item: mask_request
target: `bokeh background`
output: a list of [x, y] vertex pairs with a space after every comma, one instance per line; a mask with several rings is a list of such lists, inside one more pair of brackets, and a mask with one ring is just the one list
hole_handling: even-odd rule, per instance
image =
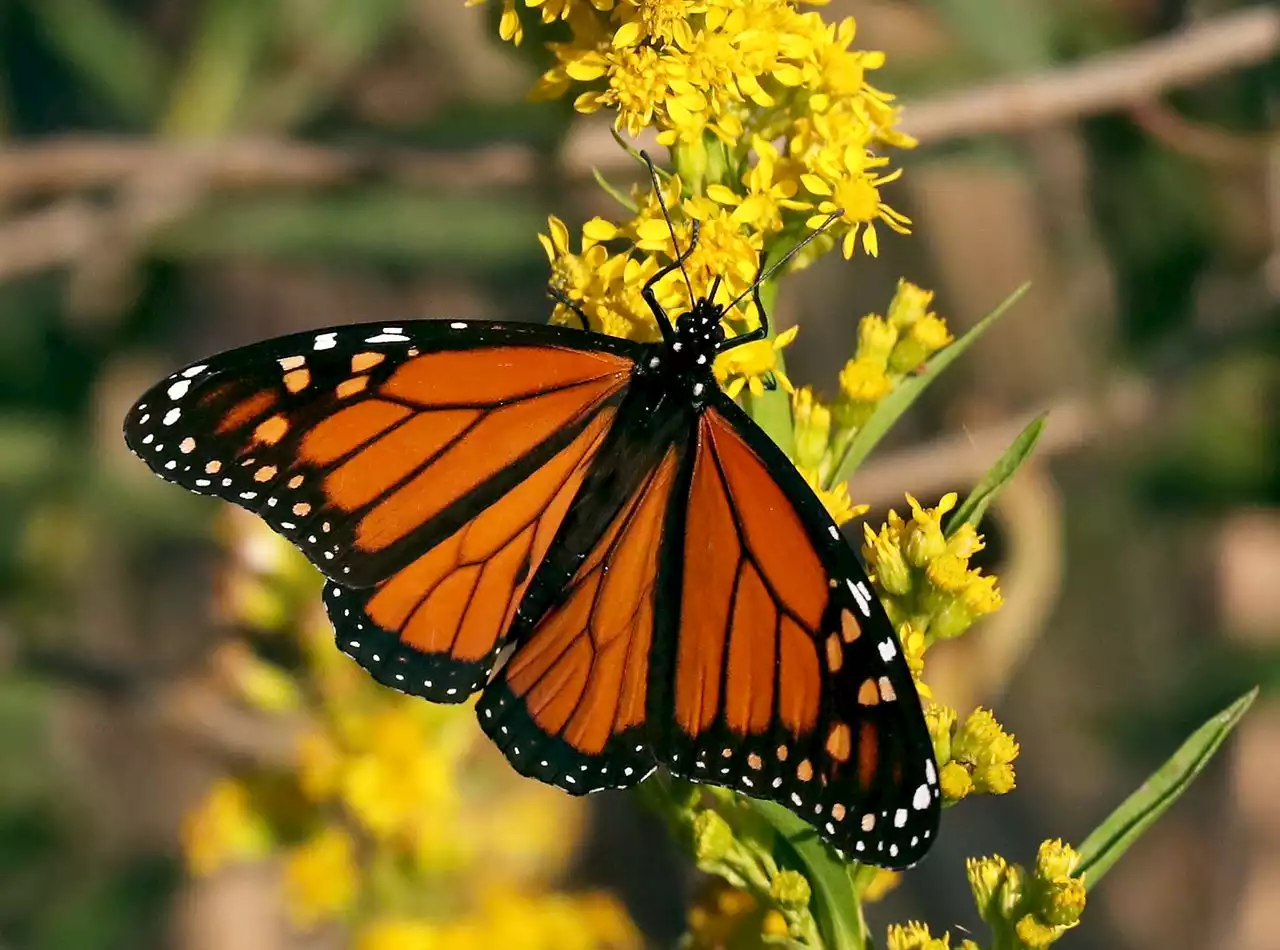
[[[124, 412], [146, 385], [181, 364], [220, 349], [303, 328], [430, 315], [545, 320], [546, 261], [535, 237], [551, 212], [574, 223], [613, 209], [591, 179], [592, 167], [625, 184], [637, 171], [600, 124], [524, 98], [537, 72], [537, 50], [498, 44], [491, 9], [449, 0], [4, 0], [0, 27], [0, 949], [343, 947], [341, 927], [294, 928], [278, 859], [191, 876], [192, 815], [223, 775], [289, 766], [295, 722], [263, 711], [285, 700], [236, 665], [275, 621], [236, 597], [262, 552], [220, 505], [163, 486], [127, 455], [118, 431]], [[1075, 948], [1280, 947], [1280, 512], [1280, 11], [1217, 0], [832, 0], [826, 15], [858, 18], [858, 45], [888, 52], [878, 83], [908, 104], [903, 126], [922, 140], [892, 198], [917, 222], [914, 236], [883, 240], [880, 259], [827, 260], [784, 285], [779, 318], [803, 326], [788, 358], [792, 378], [826, 387], [855, 344], [857, 318], [884, 306], [899, 275], [937, 290], [936, 307], [959, 333], [1026, 279], [1031, 294], [933, 389], [850, 486], [874, 523], [909, 490], [928, 502], [971, 485], [1035, 412], [1052, 410], [1040, 452], [1003, 494], [984, 527], [1008, 603], [966, 639], [930, 653], [935, 688], [954, 705], [991, 704], [1022, 745], [1016, 793], [957, 806], [932, 857], [872, 912], [874, 923], [919, 916], [937, 927], [975, 926], [961, 858], [995, 852], [1026, 862], [1043, 837], [1080, 839], [1198, 723], [1254, 683], [1264, 694], [1220, 758], [1092, 896]], [[550, 948], [594, 927], [596, 946], [670, 946], [681, 931], [694, 874], [633, 797], [603, 795], [587, 806], [517, 779], [491, 758], [465, 712], [449, 722], [448, 798], [466, 847], [430, 870], [436, 883], [494, 926], [470, 930], [472, 945], [517, 946], [537, 916]], [[275, 650], [280, 669], [298, 669], [297, 651]]]

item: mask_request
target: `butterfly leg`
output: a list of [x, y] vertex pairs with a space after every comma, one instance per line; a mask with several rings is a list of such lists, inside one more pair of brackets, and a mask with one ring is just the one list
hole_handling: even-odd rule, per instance
[[664, 338], [669, 340], [674, 330], [672, 323], [665, 310], [657, 300], [654, 289], [657, 283], [670, 273], [682, 268], [686, 261], [696, 248], [699, 235], [699, 222], [695, 219], [692, 223], [690, 240], [686, 249], [680, 253], [674, 261], [657, 272], [646, 282], [640, 294], [654, 314]]
[[760, 319], [760, 326], [748, 333], [736, 336], [726, 341], [718, 347], [717, 352], [722, 352], [741, 345], [767, 338], [769, 331], [769, 325], [767, 313], [761, 299], [760, 293], [761, 279], [765, 269], [767, 254], [762, 251], [760, 256], [756, 279], [753, 282], [751, 289], [752, 299], [756, 306]]
[[570, 309], [580, 321], [584, 331], [589, 331], [590, 327], [588, 317], [578, 304], [570, 299], [561, 289], [550, 285], [547, 290], [548, 296]]

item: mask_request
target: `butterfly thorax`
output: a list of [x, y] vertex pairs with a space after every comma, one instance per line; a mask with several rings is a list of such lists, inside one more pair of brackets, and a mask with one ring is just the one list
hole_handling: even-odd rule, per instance
[[700, 405], [714, 389], [715, 384], [712, 369], [718, 348], [723, 344], [726, 335], [722, 326], [723, 308], [704, 297], [696, 300], [694, 306], [675, 321], [673, 332], [667, 340], [656, 348], [654, 357], [650, 359], [648, 369], [658, 371], [668, 391], [678, 391], [682, 398], [691, 398], [695, 405]]

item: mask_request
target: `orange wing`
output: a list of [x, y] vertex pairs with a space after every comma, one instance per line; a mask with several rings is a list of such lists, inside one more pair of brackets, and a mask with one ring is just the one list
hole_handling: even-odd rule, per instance
[[652, 771], [653, 757], [646, 740], [650, 655], [654, 633], [660, 550], [679, 465], [679, 451], [672, 447], [613, 516], [603, 534], [577, 565], [556, 604], [523, 636], [513, 654], [481, 698], [478, 708], [481, 725], [520, 772], [578, 794], [633, 785]]
[[818, 827], [837, 848], [889, 866], [906, 866], [925, 852], [939, 813], [936, 766], [916, 692], [892, 627], [872, 593], [865, 575], [828, 515], [783, 454], [726, 398], [699, 420], [685, 516], [679, 630], [670, 679], [671, 720], [659, 755], [677, 773], [694, 780], [738, 788], [754, 797], [775, 799]]
[[458, 702], [485, 684], [519, 604], [614, 420], [634, 362], [636, 344], [552, 327], [429, 321], [397, 327], [356, 326], [274, 340], [220, 356], [176, 374], [146, 393], [125, 422], [127, 442], [159, 475], [198, 492], [214, 494], [253, 510], [297, 545], [331, 578], [324, 597], [340, 645], [386, 684], [438, 701]]
[[371, 586], [400, 571], [546, 465], [622, 395], [634, 363], [634, 344], [550, 327], [425, 321], [398, 327], [355, 326], [278, 339], [225, 354], [177, 373], [153, 388], [130, 413], [124, 431], [131, 447], [159, 476], [200, 493], [214, 494], [254, 511], [301, 548], [324, 573], [348, 586]]
[[527, 479], [444, 540], [374, 588], [350, 589], [330, 581], [323, 597], [340, 647], [386, 685], [439, 702], [460, 702], [486, 684], [520, 601], [560, 526], [614, 418], [613, 407], [606, 407], [564, 448]]

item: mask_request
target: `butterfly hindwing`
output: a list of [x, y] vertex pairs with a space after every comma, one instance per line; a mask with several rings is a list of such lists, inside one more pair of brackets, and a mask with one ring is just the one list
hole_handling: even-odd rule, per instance
[[[649, 670], [662, 594], [658, 587], [659, 565], [682, 456], [681, 445], [665, 445], [650, 464], [647, 458], [629, 473], [632, 486], [620, 499], [599, 492], [599, 484], [611, 477], [600, 472], [581, 491], [576, 521], [558, 542], [520, 609], [518, 646], [482, 696], [477, 708], [481, 725], [519, 771], [575, 794], [632, 786], [654, 770], [649, 723]], [[563, 580], [558, 564], [574, 564]]]
[[858, 562], [819, 501], [780, 450], [727, 397], [718, 399], [698, 420], [683, 526], [678, 632], [668, 677], [670, 721], [658, 753], [674, 772], [693, 780], [736, 788], [754, 797], [773, 799], [800, 815], [847, 855], [891, 867], [913, 864], [931, 844], [940, 809], [936, 767], [920, 704], [896, 636]]
[[339, 648], [358, 660], [375, 678], [388, 686], [438, 702], [461, 702], [485, 684], [503, 645], [520, 600], [553, 540], [615, 417], [613, 407], [604, 407], [575, 438], [535, 472], [453, 534], [374, 587], [351, 589], [329, 581], [323, 595]]
[[398, 326], [356, 325], [284, 337], [229, 352], [184, 369], [153, 387], [130, 412], [124, 428], [129, 446], [160, 476], [198, 493], [216, 495], [255, 512], [296, 545], [327, 575], [346, 586], [371, 586], [402, 570], [547, 464], [624, 392], [639, 345], [555, 327], [450, 321], [418, 321]]

